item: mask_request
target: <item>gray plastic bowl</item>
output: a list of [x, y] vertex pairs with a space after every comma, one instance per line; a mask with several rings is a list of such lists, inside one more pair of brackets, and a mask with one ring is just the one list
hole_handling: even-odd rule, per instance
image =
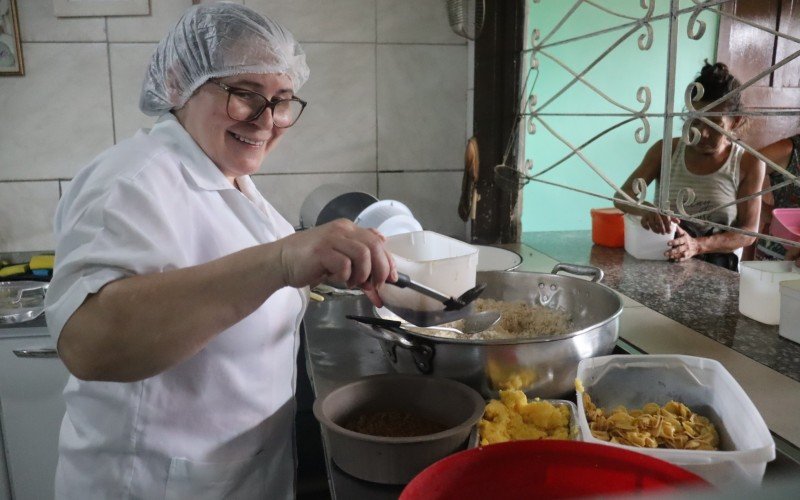
[[[417, 375], [388, 374], [367, 377], [343, 386], [316, 400], [313, 407], [314, 416], [328, 431], [329, 453], [334, 462], [348, 474], [367, 481], [386, 484], [405, 484], [429, 465], [448, 455], [465, 448], [471, 431], [483, 414], [485, 402], [478, 392], [464, 384], [447, 379]], [[416, 437], [385, 437], [362, 434], [347, 429], [342, 426], [358, 413], [391, 410], [407, 412], [442, 424], [448, 427], [444, 432]]]

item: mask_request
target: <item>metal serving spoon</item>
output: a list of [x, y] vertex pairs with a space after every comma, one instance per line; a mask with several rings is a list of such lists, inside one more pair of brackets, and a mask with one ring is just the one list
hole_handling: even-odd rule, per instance
[[402, 321], [374, 317], [347, 315], [346, 318], [375, 326], [391, 328], [418, 329], [426, 329], [444, 331], [449, 331], [454, 333], [472, 335], [489, 329], [499, 322], [501, 318], [501, 313], [494, 311], [485, 311], [462, 318], [464, 322], [464, 328], [460, 330], [452, 327], [436, 326], [423, 327]]
[[401, 327], [408, 328], [412, 328], [443, 331], [447, 331], [458, 334], [465, 334], [470, 335], [482, 332], [488, 330], [498, 323], [501, 318], [501, 313], [494, 311], [484, 311], [462, 318], [464, 328], [460, 329], [454, 327], [438, 326], [433, 326], [421, 327], [403, 321]]

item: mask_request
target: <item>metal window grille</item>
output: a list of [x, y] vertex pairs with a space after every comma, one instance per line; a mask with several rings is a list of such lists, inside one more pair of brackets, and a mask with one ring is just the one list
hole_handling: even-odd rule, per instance
[[[621, 13], [603, 4], [602, 0], [576, 0], [549, 32], [543, 35], [535, 25], [530, 28], [530, 47], [523, 50], [523, 92], [528, 94], [520, 97], [517, 127], [521, 133], [511, 138], [502, 164], [496, 168], [496, 182], [502, 186], [520, 189], [529, 182], [538, 182], [690, 221], [701, 222], [725, 231], [732, 231], [792, 246], [800, 246], [800, 243], [701, 219], [704, 215], [781, 188], [791, 183], [800, 185], [800, 179], [768, 159], [740, 138], [720, 127], [708, 118], [728, 114], [710, 110], [754, 85], [758, 81], [800, 56], [800, 39], [793, 36], [733, 15], [721, 7], [730, 0], [692, 0], [692, 5], [681, 8], [678, 0], [669, 0], [669, 12], [654, 14], [656, 0], [630, 0], [641, 7], [643, 13], [638, 17]], [[704, 12], [710, 12], [717, 16], [724, 16], [796, 43], [796, 51], [779, 60], [732, 92], [700, 108], [694, 107], [703, 95], [702, 84], [691, 83], [684, 91], [684, 110], [675, 111], [676, 65], [679, 37], [685, 36], [697, 41], [706, 33], [706, 23], [698, 17]], [[678, 118], [684, 120], [680, 141], [694, 145], [701, 137], [696, 125], [700, 122], [724, 135], [767, 164], [766, 175], [772, 170], [782, 173], [785, 181], [749, 196], [690, 215], [685, 208], [694, 201], [695, 193], [691, 188], [681, 188], [676, 199], [669, 200], [670, 168], [672, 152], [673, 125]], [[654, 23], [666, 23], [668, 35], [665, 92], [663, 113], [649, 112], [653, 98], [650, 86], [644, 81], [633, 97], [640, 105], [630, 105], [614, 99], [592, 82], [591, 69], [629, 38], [637, 36], [638, 50], [647, 51], [654, 45]], [[636, 179], [633, 186], [635, 198], [624, 193], [585, 151], [588, 145], [601, 140], [610, 132], [628, 123], [638, 121], [640, 125], [631, 139], [642, 145], [651, 139], [651, 122], [653, 118], [663, 119], [663, 144], [659, 184], [659, 205], [653, 207], [643, 204], [648, 193], [645, 179]], [[534, 171], [532, 159], [520, 160], [516, 167], [505, 166], [513, 140], [521, 147], [526, 135], [536, 133], [541, 127], [568, 148], [569, 154], [557, 161]], [[558, 167], [575, 156], [612, 188], [617, 197], [607, 195], [544, 179], [543, 175]], [[612, 33], [620, 33], [617, 39], [585, 67], [579, 68], [572, 61], [559, 59], [550, 49], [556, 46]], [[580, 145], [573, 144], [568, 137], [568, 131], [560, 130], [549, 121], [552, 116], [602, 116], [616, 118], [616, 122]], [[614, 113], [604, 112], [559, 113], [552, 111], [559, 97], [571, 87], [580, 84], [589, 89], [599, 98], [619, 109]], [[555, 41], [564, 26], [579, 8], [594, 8], [619, 20], [619, 24], [574, 37]], [[569, 82], [543, 103], [539, 103], [535, 87], [528, 92], [528, 82], [539, 77], [539, 58], [547, 58], [572, 76]], [[740, 116], [800, 116], [800, 108], [784, 109], [745, 109], [734, 114]], [[679, 33], [678, 16], [689, 16], [686, 33]], [[692, 99], [693, 88], [697, 90], [696, 97]]]

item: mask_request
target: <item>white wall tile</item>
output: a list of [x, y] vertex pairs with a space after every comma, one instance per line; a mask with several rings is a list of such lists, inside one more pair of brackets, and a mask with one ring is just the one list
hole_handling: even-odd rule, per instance
[[54, 249], [53, 226], [53, 218], [58, 200], [58, 182], [53, 180], [48, 182], [14, 182], [0, 183], [0, 252], [20, 252], [50, 250]]
[[[464, 227], [455, 214], [458, 192], [446, 197], [452, 209], [440, 211], [440, 193], [459, 189], [465, 136], [469, 129], [467, 101], [467, 44], [449, 32], [442, 0], [343, 0], [320, 2], [316, 0], [237, 0], [281, 21], [298, 36], [308, 54], [312, 78], [299, 94], [311, 102], [302, 120], [264, 164], [264, 175], [255, 176], [257, 184], [294, 225], [298, 223], [300, 206], [309, 192], [322, 183], [337, 182], [352, 186], [354, 191], [377, 192], [378, 143], [381, 147], [381, 168], [394, 170], [449, 169], [453, 172], [391, 174], [383, 180], [384, 197], [412, 201], [414, 212], [431, 229], [457, 235]], [[78, 170], [115, 141], [131, 136], [138, 128], [150, 126], [154, 120], [138, 112], [138, 99], [143, 71], [154, 46], [192, 2], [188, 0], [151, 0], [151, 16], [55, 19], [51, 0], [19, 0], [21, 31], [25, 44], [26, 76], [0, 78], [0, 208], [0, 251], [33, 251], [51, 249], [51, 221], [57, 198]], [[404, 46], [376, 44], [379, 18], [382, 42], [396, 41]], [[10, 226], [18, 215], [26, 220], [23, 226]], [[46, 182], [14, 182], [49, 178]], [[382, 114], [379, 140], [377, 115]]]
[[351, 187], [353, 192], [364, 192], [375, 196], [377, 191], [377, 174], [290, 174], [288, 175], [259, 175], [253, 176], [253, 181], [267, 200], [296, 228], [299, 224], [300, 209], [307, 196], [316, 188], [325, 184], [341, 184]]
[[377, 39], [379, 43], [427, 43], [450, 44], [465, 44], [466, 40], [455, 34], [450, 28], [447, 15], [446, 4], [445, 0], [377, 0]]
[[474, 130], [473, 131], [474, 125], [474, 90], [467, 90], [467, 101], [466, 124], [466, 135], [467, 140], [473, 136]]
[[305, 0], [246, 0], [245, 5], [281, 23], [301, 42], [375, 42], [375, 0], [337, 0], [333, 1]]
[[20, 35], [23, 42], [75, 41], [89, 42], [106, 40], [105, 21], [104, 17], [92, 18], [57, 18], [54, 13], [54, 0], [20, 0], [16, 2], [19, 14]]
[[474, 77], [475, 47], [475, 41], [469, 41], [467, 45], [467, 88], [470, 90], [474, 90]]
[[108, 29], [108, 40], [114, 42], [159, 42], [178, 20], [185, 10], [193, 5], [191, 0], [150, 0], [150, 16], [131, 16], [107, 17]]
[[377, 49], [378, 139], [378, 169], [383, 170], [415, 170], [463, 168], [463, 157], [465, 145], [466, 86], [466, 46], [394, 45], [379, 45]]
[[24, 43], [26, 73], [24, 77], [0, 78], [0, 109], [4, 115], [12, 118], [0, 120], [0, 170], [3, 178], [23, 180], [64, 177], [71, 177], [81, 167], [103, 150], [112, 145], [111, 104], [106, 44], [96, 43]]
[[310, 102], [297, 124], [284, 136], [280, 145], [266, 160], [263, 168], [266, 173], [283, 172], [318, 172], [375, 171], [376, 155], [375, 52], [373, 44], [304, 44], [311, 73], [308, 83], [297, 94]]
[[63, 180], [59, 180], [59, 199], [65, 193], [71, 183], [71, 180], [65, 180], [61, 179]]
[[405, 172], [403, 173], [379, 173], [379, 199], [395, 199], [407, 205], [424, 229], [434, 231], [459, 238], [465, 238], [465, 224], [458, 216], [457, 212], [462, 178], [462, 172]]
[[132, 136], [138, 129], [152, 126], [156, 118], [148, 116], [141, 112], [138, 106], [141, 87], [146, 69], [156, 44], [144, 43], [129, 44], [119, 43], [111, 43], [110, 48], [110, 61], [114, 119], [116, 142]]

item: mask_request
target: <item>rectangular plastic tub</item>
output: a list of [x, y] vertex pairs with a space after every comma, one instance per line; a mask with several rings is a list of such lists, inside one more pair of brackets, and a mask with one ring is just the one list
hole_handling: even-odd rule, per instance
[[771, 325], [778, 325], [780, 321], [780, 313], [781, 305], [779, 286], [782, 281], [800, 279], [800, 274], [792, 261], [745, 261], [740, 264], [739, 309], [740, 313], [760, 322]]
[[800, 280], [784, 281], [780, 283], [780, 318], [779, 335], [795, 342], [800, 343]]
[[720, 363], [711, 359], [677, 355], [613, 355], [584, 359], [578, 365], [577, 376], [597, 407], [608, 411], [620, 405], [629, 409], [640, 408], [650, 401], [663, 405], [672, 399], [685, 404], [693, 411], [710, 419], [715, 425], [720, 437], [720, 451], [713, 451], [642, 448], [610, 443], [593, 437], [585, 413], [582, 396], [578, 395], [577, 402], [582, 440], [589, 442], [620, 447], [656, 457], [684, 468], [702, 477], [717, 487], [739, 484], [755, 485], [761, 482], [767, 463], [775, 458], [775, 444], [762, 417], [740, 385]]
[[[395, 235], [387, 238], [386, 247], [393, 255], [398, 271], [406, 274], [413, 280], [445, 294], [457, 297], [476, 285], [476, 274], [479, 255], [477, 248], [469, 244], [432, 231], [418, 231]], [[442, 303], [407, 288], [399, 288], [388, 284], [380, 288], [380, 295], [386, 307], [402, 318], [414, 324], [424, 315], [429, 318], [433, 313], [440, 316], [436, 322], [430, 322], [426, 324], [440, 324], [463, 316], [463, 311], [443, 312], [444, 307]]]
[[667, 243], [674, 238], [674, 223], [672, 229], [672, 233], [664, 234], [659, 234], [644, 228], [641, 225], [641, 218], [627, 214], [624, 218], [624, 247], [627, 253], [638, 259], [645, 260], [668, 260], [664, 254], [669, 248]]

